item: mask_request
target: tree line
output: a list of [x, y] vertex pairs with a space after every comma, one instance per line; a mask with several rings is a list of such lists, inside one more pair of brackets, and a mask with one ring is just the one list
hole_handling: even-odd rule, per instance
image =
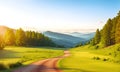
[[120, 10], [116, 17], [112, 18], [113, 19], [108, 19], [108, 20], [104, 26], [103, 29], [99, 30], [98, 28], [96, 31], [96, 33], [94, 37], [90, 42], [91, 45], [99, 45], [97, 46], [102, 45], [100, 46], [105, 47], [119, 43], [120, 43]]
[[33, 31], [24, 31], [22, 28], [15, 30], [8, 28], [7, 29], [4, 35], [2, 36], [1, 34], [0, 39], [0, 49], [2, 49], [6, 46], [15, 46], [13, 45], [18, 46], [55, 46], [57, 45], [53, 42], [52, 41], [51, 39], [46, 36], [45, 36], [41, 33]]

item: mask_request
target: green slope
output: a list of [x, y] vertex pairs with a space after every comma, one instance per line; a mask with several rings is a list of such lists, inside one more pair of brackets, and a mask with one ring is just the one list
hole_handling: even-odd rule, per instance
[[119, 60], [120, 62], [119, 58], [120, 60], [120, 52], [119, 50], [120, 44], [115, 44], [117, 45], [112, 46], [102, 49], [95, 50], [94, 47], [95, 49], [95, 47], [88, 45], [76, 48], [74, 48], [70, 50], [71, 54], [71, 56], [67, 58], [63, 59], [60, 61], [59, 62], [59, 66], [63, 71], [64, 72], [120, 72], [120, 65]]

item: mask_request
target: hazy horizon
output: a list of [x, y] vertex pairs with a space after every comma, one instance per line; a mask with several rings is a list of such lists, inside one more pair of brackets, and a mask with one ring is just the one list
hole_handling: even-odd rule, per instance
[[20, 28], [20, 27], [26, 30], [32, 29], [30, 30], [45, 31], [64, 32], [96, 32], [94, 31], [98, 28], [101, 29], [104, 25], [108, 19], [108, 18], [112, 18], [116, 15], [120, 8], [120, 0], [4, 0], [0, 0], [0, 25], [4, 25], [13, 28]]

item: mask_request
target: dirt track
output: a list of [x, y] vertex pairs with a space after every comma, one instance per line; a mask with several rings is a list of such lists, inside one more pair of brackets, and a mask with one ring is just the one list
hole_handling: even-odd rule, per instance
[[58, 60], [59, 60], [66, 57], [70, 55], [69, 51], [64, 51], [64, 55], [56, 58], [47, 59], [40, 61], [35, 62], [25, 67], [20, 68], [13, 71], [14, 72], [63, 72], [61, 70], [57, 68], [57, 64]]

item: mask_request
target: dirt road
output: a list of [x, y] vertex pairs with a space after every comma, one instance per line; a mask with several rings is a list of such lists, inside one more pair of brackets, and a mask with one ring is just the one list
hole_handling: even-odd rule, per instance
[[61, 70], [57, 68], [57, 64], [58, 60], [62, 59], [63, 58], [67, 57], [71, 54], [70, 53], [69, 51], [64, 51], [64, 55], [59, 57], [48, 59], [36, 62], [33, 63], [25, 67], [20, 68], [13, 71], [14, 72], [63, 72]]

